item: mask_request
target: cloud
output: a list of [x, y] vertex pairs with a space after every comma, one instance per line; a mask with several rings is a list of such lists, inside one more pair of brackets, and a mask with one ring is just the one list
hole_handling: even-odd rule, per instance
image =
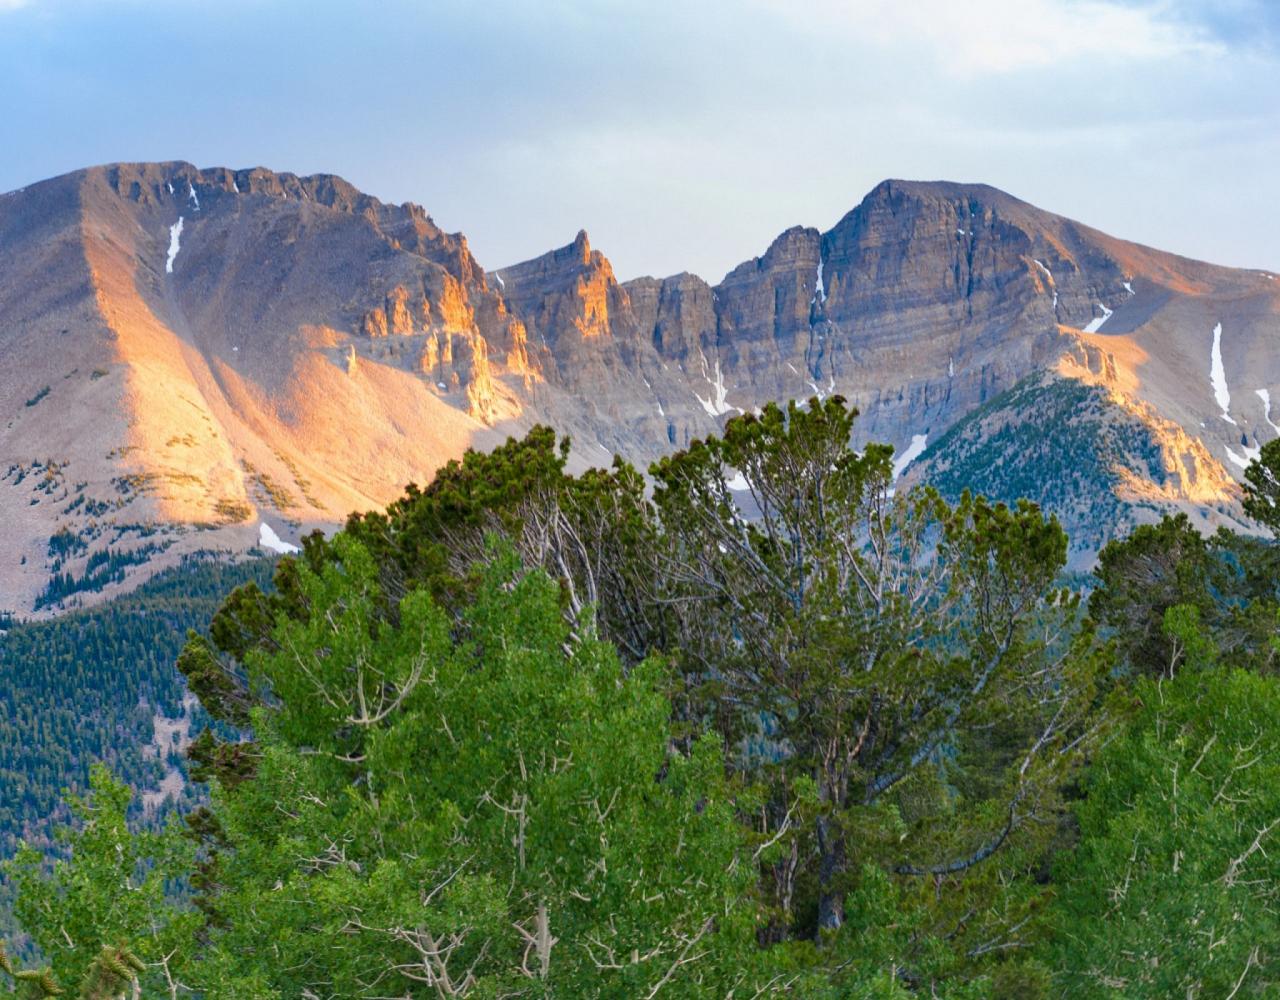
[[787, 0], [756, 0], [759, 5], [788, 20], [798, 30], [894, 50], [927, 50], [937, 66], [955, 77], [971, 77], [1053, 67], [1072, 62], [1158, 60], [1190, 55], [1216, 55], [1225, 50], [1203, 27], [1177, 16], [1169, 3], [1123, 4], [1110, 0], [948, 0], [865, 0], [852, 4], [838, 0], [813, 0], [798, 6]]
[[713, 281], [795, 223], [828, 227], [885, 176], [985, 181], [1119, 235], [1221, 263], [1277, 267], [1280, 202], [1257, 194], [1273, 189], [1280, 139], [1276, 58], [1265, 42], [1280, 30], [1280, 0], [805, 0], [487, 0], [382, 0], [379, 18], [353, 18], [343, 0], [177, 0], [182, 18], [141, 16], [147, 0], [25, 0], [25, 9], [0, 20], [0, 149], [0, 191], [98, 161], [166, 158], [339, 174], [386, 199], [423, 201], [445, 227], [464, 231], [485, 266], [501, 266], [567, 242], [583, 226], [624, 276], [694, 270]]
[[16, 10], [27, 5], [30, 0], [0, 0], [0, 13]]

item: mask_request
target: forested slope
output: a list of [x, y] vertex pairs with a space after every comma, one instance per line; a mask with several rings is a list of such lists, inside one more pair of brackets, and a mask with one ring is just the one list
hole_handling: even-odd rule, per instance
[[138, 790], [157, 788], [170, 761], [143, 754], [153, 744], [155, 713], [175, 719], [183, 714], [184, 681], [173, 665], [190, 629], [203, 630], [227, 592], [250, 579], [266, 587], [275, 560], [262, 558], [234, 563], [195, 556], [124, 597], [51, 620], [11, 625], [0, 638], [0, 845], [0, 853], [9, 854], [19, 836], [42, 843], [64, 789], [86, 790], [90, 764], [101, 761]]

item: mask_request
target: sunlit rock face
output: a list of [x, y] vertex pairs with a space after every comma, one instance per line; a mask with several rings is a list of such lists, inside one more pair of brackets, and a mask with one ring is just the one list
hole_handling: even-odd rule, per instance
[[[585, 234], [534, 260], [486, 273], [459, 234], [443, 233], [419, 205], [387, 205], [335, 177], [165, 164], [119, 164], [66, 175], [0, 198], [0, 475], [0, 608], [30, 611], [53, 573], [81, 574], [102, 550], [137, 554], [123, 578], [73, 599], [94, 601], [197, 548], [243, 549], [260, 542], [263, 523], [287, 546], [308, 528], [338, 525], [349, 510], [381, 506], [471, 446], [486, 447], [544, 421], [572, 435], [574, 467], [607, 463], [616, 452], [642, 465], [770, 401], [842, 394], [862, 410], [857, 435], [895, 444], [904, 485], [975, 466], [1030, 470], [991, 482], [1029, 484], [1052, 465], [1009, 443], [1031, 397], [1071, 406], [1070, 436], [1041, 425], [1036, 440], [1091, 449], [1100, 472], [1061, 502], [1083, 528], [1092, 504], [1118, 504], [1120, 522], [1183, 506], [1209, 525], [1233, 518], [1241, 466], [1277, 431], [1269, 401], [1280, 391], [1277, 282], [1267, 275], [1200, 264], [1114, 239], [984, 186], [885, 181], [828, 231], [795, 226], [714, 285], [691, 273], [621, 281]], [[1089, 387], [1087, 405], [1068, 392], [1028, 393], [1044, 379]], [[65, 528], [84, 543], [54, 556], [48, 539]]]

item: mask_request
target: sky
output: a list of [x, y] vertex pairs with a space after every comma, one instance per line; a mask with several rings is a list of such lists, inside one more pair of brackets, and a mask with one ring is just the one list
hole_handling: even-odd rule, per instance
[[371, 2], [231, 0], [0, 0], [0, 191], [104, 161], [185, 159], [200, 165], [334, 173], [384, 200], [422, 203], [444, 229], [464, 232], [481, 265], [495, 269], [567, 243], [584, 227], [622, 279], [690, 270], [714, 281], [793, 224], [830, 228], [885, 177], [983, 182], [1121, 237], [1225, 265], [1280, 269], [1280, 0], [487, 0], [382, 0]]

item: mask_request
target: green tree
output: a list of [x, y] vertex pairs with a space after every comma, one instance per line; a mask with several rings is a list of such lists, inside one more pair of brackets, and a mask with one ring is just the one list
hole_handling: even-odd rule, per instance
[[1139, 673], [1156, 675], [1168, 672], [1175, 656], [1171, 641], [1164, 631], [1165, 613], [1177, 605], [1195, 608], [1202, 618], [1210, 618], [1214, 606], [1210, 589], [1210, 560], [1208, 544], [1183, 513], [1150, 525], [1139, 525], [1128, 537], [1108, 543], [1099, 554], [1099, 562], [1094, 572], [1099, 584], [1090, 597], [1089, 614], [1115, 638], [1121, 660]]
[[1082, 839], [1079, 847], [1058, 863], [1058, 898], [1048, 918], [1052, 935], [1043, 949], [1061, 995], [1084, 998], [1272, 997], [1280, 986], [1280, 917], [1276, 907], [1280, 868], [1280, 681], [1243, 672], [1214, 669], [1182, 672], [1172, 680], [1143, 680], [1132, 692], [1140, 710], [1123, 736], [1109, 745], [1090, 769], [1086, 796], [1078, 810]]
[[1245, 472], [1244, 496], [1244, 509], [1253, 519], [1280, 535], [1280, 437], [1263, 445], [1259, 456], [1250, 463]]
[[1094, 574], [1098, 584], [1089, 601], [1090, 615], [1114, 643], [1123, 669], [1138, 675], [1170, 675], [1181, 654], [1175, 635], [1166, 629], [1166, 616], [1176, 606], [1195, 611], [1198, 630], [1224, 654], [1256, 669], [1269, 669], [1276, 658], [1271, 642], [1280, 605], [1280, 547], [1270, 541], [1221, 529], [1208, 539], [1200, 534], [1185, 514], [1164, 517], [1159, 523], [1137, 527], [1128, 537], [1110, 542], [1101, 552]]
[[[818, 791], [811, 829], [816, 871], [800, 871], [798, 857], [770, 871], [779, 926], [803, 924], [800, 888], [812, 893], [817, 929], [835, 932], [845, 921], [845, 898], [860, 863], [875, 859], [901, 876], [927, 879], [934, 896], [995, 854], [1033, 818], [1052, 810], [1056, 790], [1086, 729], [1098, 663], [1088, 652], [1088, 635], [1075, 642], [1076, 601], [1054, 587], [1066, 556], [1066, 537], [1056, 522], [1025, 501], [1013, 508], [965, 495], [953, 509], [929, 488], [895, 496], [889, 446], [867, 445], [860, 454], [849, 445], [857, 412], [835, 397], [729, 420], [722, 437], [699, 442], [655, 465], [655, 503], [664, 534], [656, 556], [677, 621], [676, 646], [687, 673], [703, 686], [702, 703], [729, 736], [757, 749], [742, 764], [763, 767], [777, 791], [765, 828], [787, 822], [786, 789], [802, 776]], [[736, 475], [745, 480], [753, 516], [747, 517], [727, 486]], [[993, 930], [969, 916], [966, 927], [974, 936]], [[956, 924], [938, 931], [955, 938]]]
[[[1101, 663], [1074, 597], [1055, 586], [1067, 552], [1062, 528], [1029, 503], [1009, 507], [966, 495], [953, 507], [929, 489], [894, 495], [889, 447], [850, 448], [855, 412], [836, 397], [731, 420], [723, 433], [654, 465], [652, 499], [636, 471], [622, 462], [575, 477], [565, 474], [566, 443], [542, 427], [486, 456], [471, 453], [382, 513], [357, 516], [331, 541], [312, 535], [299, 558], [280, 561], [274, 595], [242, 587], [215, 616], [208, 641], [191, 641], [178, 663], [212, 715], [240, 727], [253, 718], [255, 734], [344, 760], [359, 788], [368, 730], [350, 699], [375, 703], [420, 681], [387, 671], [396, 659], [365, 657], [349, 695], [302, 698], [321, 673], [298, 674], [295, 631], [318, 643], [314, 580], [352, 580], [350, 543], [358, 543], [370, 565], [360, 578], [362, 635], [400, 635], [409, 609], [427, 596], [457, 636], [467, 636], [488, 534], [498, 534], [526, 566], [539, 567], [555, 581], [556, 605], [569, 650], [599, 634], [618, 648], [628, 681], [657, 650], [676, 668], [649, 681], [670, 691], [675, 746], [687, 757], [714, 731], [738, 788], [735, 800], [756, 875], [764, 877], [762, 942], [819, 941], [824, 954], [810, 963], [799, 945], [774, 955], [803, 969], [875, 967], [895, 981], [939, 984], [1013, 951], [1043, 890], [1032, 878], [1056, 832], [1059, 790], [1097, 726], [1092, 711]], [[869, 863], [892, 882], [896, 954], [883, 962], [850, 959], [867, 927], [844, 927], [850, 894], [884, 899], [863, 876]], [[192, 750], [199, 774], [217, 775], [227, 802], [260, 784], [268, 746], [203, 737]], [[221, 862], [225, 823], [217, 809], [192, 818], [213, 848], [195, 879], [213, 929], [234, 921], [220, 900], [230, 879]], [[285, 730], [291, 705], [304, 705], [313, 730]], [[728, 488], [737, 476], [749, 486], [745, 503]]]
[[61, 983], [82, 984], [85, 997], [114, 996], [111, 990], [141, 974], [145, 986], [175, 997], [177, 969], [191, 957], [190, 943], [197, 915], [172, 901], [172, 885], [191, 870], [192, 850], [176, 823], [159, 832], [131, 830], [126, 817], [135, 792], [99, 765], [91, 770], [89, 795], [70, 797], [73, 820], [58, 830], [64, 856], [50, 859], [26, 844], [4, 868], [17, 890], [16, 917], [51, 965], [53, 973]]
[[196, 977], [209, 997], [334, 995], [376, 998], [426, 990], [433, 996], [645, 996], [661, 988], [672, 995], [722, 997], [743, 982], [754, 940], [753, 867], [716, 741], [696, 740], [688, 756], [672, 751], [661, 662], [647, 660], [625, 674], [615, 653], [582, 621], [575, 634], [562, 614], [561, 590], [541, 572], [522, 573], [512, 555], [500, 555], [470, 582], [474, 598], [454, 621], [422, 590], [410, 589], [399, 602], [393, 623], [383, 614], [377, 564], [357, 541], [341, 535], [331, 545], [338, 562], [296, 572], [306, 619], [278, 616], [270, 650], [251, 651], [245, 663], [249, 688], [268, 693], [255, 710], [252, 778], [218, 784], [205, 826], [214, 858], [205, 878], [208, 953]]

